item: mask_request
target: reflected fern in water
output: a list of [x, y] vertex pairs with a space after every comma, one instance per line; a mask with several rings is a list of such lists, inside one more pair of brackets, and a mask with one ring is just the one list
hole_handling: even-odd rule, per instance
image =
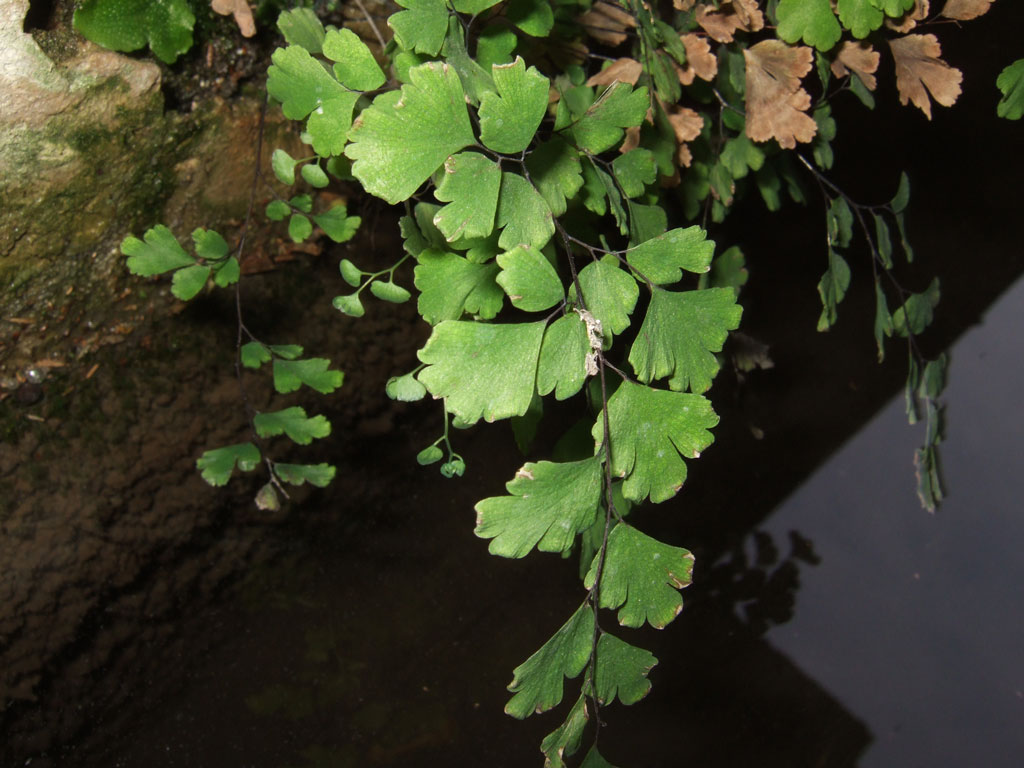
[[821, 561], [814, 551], [812, 542], [794, 530], [789, 532], [789, 552], [780, 560], [778, 547], [770, 534], [764, 531], [756, 531], [750, 536], [752, 555], [748, 555], [746, 542], [724, 555], [711, 566], [707, 578], [710, 589], [707, 598], [716, 602], [720, 607], [731, 606], [755, 634], [762, 635], [774, 626], [786, 623], [794, 616], [796, 594], [800, 586], [800, 565], [817, 566]]

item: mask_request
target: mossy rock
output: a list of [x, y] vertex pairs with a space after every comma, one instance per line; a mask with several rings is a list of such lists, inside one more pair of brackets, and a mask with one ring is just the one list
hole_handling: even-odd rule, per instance
[[[183, 238], [196, 226], [217, 228], [244, 217], [248, 201], [260, 108], [258, 99], [211, 100], [186, 113], [165, 110], [160, 68], [151, 61], [119, 55], [79, 39], [75, 51], [64, 46], [59, 65], [47, 57], [31, 35], [21, 31], [28, 0], [0, 0], [0, 305], [0, 385], [38, 357], [68, 356], [62, 344], [89, 325], [98, 328], [116, 323], [115, 300], [143, 285], [128, 278], [118, 246], [123, 237], [163, 221]], [[266, 140], [273, 141], [287, 130], [280, 122], [268, 126]], [[84, 344], [79, 340], [71, 354], [78, 355]]]

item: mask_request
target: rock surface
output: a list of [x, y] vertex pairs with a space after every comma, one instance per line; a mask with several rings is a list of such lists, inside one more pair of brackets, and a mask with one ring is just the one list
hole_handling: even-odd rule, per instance
[[[116, 304], [125, 289], [136, 286], [126, 273], [118, 246], [123, 237], [162, 221], [182, 239], [196, 226], [223, 227], [242, 218], [248, 206], [260, 113], [259, 98], [211, 99], [186, 114], [165, 110], [160, 68], [153, 62], [112, 53], [76, 37], [65, 45], [60, 65], [50, 60], [29, 33], [21, 32], [28, 0], [0, 0], [0, 308], [0, 391], [14, 389], [27, 368], [42, 358], [70, 363], [120, 335], [109, 330], [129, 322]], [[267, 142], [297, 142], [286, 125], [271, 114], [264, 134]]]
[[[44, 764], [101, 718], [117, 718], [132, 686], [157, 691], [173, 681], [155, 660], [181, 648], [192, 609], [220, 595], [255, 561], [267, 560], [281, 545], [272, 532], [289, 518], [288, 506], [276, 516], [258, 511], [251, 500], [262, 479], [240, 479], [221, 490], [204, 485], [194, 466], [202, 450], [247, 439], [247, 422], [234, 371], [234, 297], [221, 291], [184, 305], [170, 297], [167, 280], [142, 281], [127, 274], [118, 246], [124, 236], [164, 222], [182, 242], [197, 225], [217, 229], [232, 242], [248, 210], [261, 115], [259, 95], [195, 101], [186, 113], [166, 109], [158, 65], [100, 49], [75, 37], [56, 64], [22, 28], [28, 0], [0, 0], [0, 564], [0, 765]], [[267, 376], [252, 375], [247, 394], [261, 410], [300, 403], [333, 419], [335, 438], [297, 460], [332, 461], [340, 466], [336, 485], [357, 509], [372, 509], [376, 489], [360, 474], [368, 442], [390, 429], [401, 408], [381, 395], [386, 378], [413, 366], [415, 307], [356, 322], [337, 315], [329, 298], [343, 290], [335, 259], [314, 259], [320, 247], [289, 248], [272, 225], [262, 223], [247, 233], [243, 290], [250, 327], [273, 343], [298, 341], [347, 372], [340, 398], [273, 398]], [[269, 113], [263, 126], [263, 158], [267, 171], [272, 147], [299, 145], [292, 125]], [[402, 246], [388, 237], [350, 244], [386, 260]], [[282, 257], [302, 264], [266, 275]], [[355, 362], [370, 339], [375, 355]], [[256, 201], [259, 210], [270, 195], [262, 185]]]

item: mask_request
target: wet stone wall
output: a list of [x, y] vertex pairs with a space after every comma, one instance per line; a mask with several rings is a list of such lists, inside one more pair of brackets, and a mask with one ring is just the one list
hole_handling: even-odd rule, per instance
[[200, 479], [194, 462], [204, 449], [250, 439], [234, 365], [233, 298], [229, 295], [202, 298], [173, 317], [144, 324], [121, 344], [108, 346], [89, 357], [89, 366], [52, 370], [25, 401], [11, 396], [1, 402], [5, 433], [0, 446], [0, 729], [0, 764], [60, 754], [61, 745], [86, 739], [91, 722], [103, 719], [107, 729], [128, 697], [155, 696], [176, 682], [167, 658], [186, 655], [202, 633], [189, 630], [191, 615], [235, 586], [254, 563], [267, 563], [285, 546], [287, 526], [316, 522], [310, 516], [349, 516], [354, 524], [374, 509], [389, 490], [367, 479], [376, 441], [393, 438], [399, 428], [412, 429], [412, 413], [382, 394], [386, 378], [412, 366], [419, 339], [413, 311], [385, 311], [352, 322], [330, 307], [331, 281], [340, 281], [333, 255], [247, 279], [242, 293], [255, 329], [273, 323], [273, 340], [301, 341], [312, 353], [325, 355], [346, 372], [346, 382], [336, 395], [272, 395], [269, 376], [246, 372], [245, 389], [254, 407], [263, 410], [298, 404], [332, 419], [333, 435], [312, 448], [270, 444], [280, 460], [333, 462], [339, 469], [334, 485], [310, 504], [311, 490], [297, 489], [279, 513], [263, 512], [252, 501], [263, 478], [236, 476], [226, 489], [211, 488]]

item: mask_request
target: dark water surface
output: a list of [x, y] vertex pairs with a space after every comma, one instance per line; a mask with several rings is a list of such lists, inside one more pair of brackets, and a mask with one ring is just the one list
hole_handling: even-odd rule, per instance
[[903, 399], [895, 399], [774, 512], [765, 527], [771, 533], [797, 528], [812, 539], [823, 562], [803, 578], [793, 621], [768, 632], [766, 639], [824, 687], [870, 728], [875, 739], [860, 766], [1018, 766], [1024, 763], [1024, 541], [1024, 516], [1020, 514], [1024, 460], [1024, 412], [1020, 400], [1024, 367], [1024, 282], [1018, 282], [952, 349], [953, 364], [947, 398], [949, 405], [948, 437], [942, 449], [950, 496], [935, 516], [922, 514], [907, 494], [906, 464], [913, 447], [913, 434], [906, 429]]

